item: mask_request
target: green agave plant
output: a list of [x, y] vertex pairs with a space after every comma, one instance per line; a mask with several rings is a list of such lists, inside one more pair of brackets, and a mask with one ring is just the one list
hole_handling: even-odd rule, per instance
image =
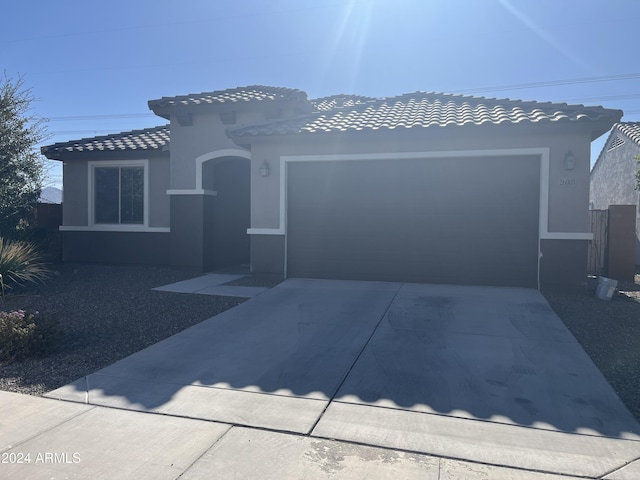
[[10, 289], [12, 284], [19, 285], [44, 281], [49, 277], [51, 273], [47, 265], [42, 262], [40, 254], [35, 245], [29, 242], [15, 241], [8, 241], [0, 237], [0, 295], [4, 296], [6, 289]]

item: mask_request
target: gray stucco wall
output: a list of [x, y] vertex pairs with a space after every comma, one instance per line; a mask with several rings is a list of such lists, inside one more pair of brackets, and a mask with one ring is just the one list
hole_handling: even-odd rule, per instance
[[171, 118], [171, 142], [170, 189], [179, 190], [186, 190], [199, 188], [196, 184], [197, 170], [196, 159], [201, 156], [216, 151], [226, 149], [237, 149], [241, 148], [227, 136], [226, 131], [228, 127], [265, 121], [265, 113], [237, 113], [235, 125], [226, 125], [222, 123], [219, 113], [211, 112], [210, 113], [196, 114], [192, 115], [192, 124], [188, 126], [181, 126], [176, 117]]
[[[287, 155], [338, 154], [396, 152], [437, 152], [549, 147], [550, 151], [548, 230], [554, 232], [589, 233], [588, 214], [590, 151], [590, 132], [567, 128], [562, 126], [530, 128], [495, 127], [489, 128], [445, 128], [416, 133], [410, 132], [387, 135], [379, 133], [354, 137], [324, 136], [273, 137], [259, 140], [252, 145], [252, 197], [251, 228], [278, 228], [280, 223], [280, 156]], [[576, 161], [576, 167], [570, 171], [565, 170], [564, 157], [570, 150]], [[267, 178], [260, 177], [259, 170], [264, 158], [270, 163], [271, 173]], [[561, 179], [572, 179], [571, 186], [561, 185]]]
[[636, 205], [636, 264], [640, 266], [640, 193], [636, 188], [635, 173], [639, 167], [636, 158], [640, 153], [640, 147], [622, 133], [617, 134], [626, 141], [622, 144], [608, 152], [609, 148], [616, 138], [615, 131], [608, 140], [591, 173], [590, 182], [590, 200], [594, 209], [605, 210], [611, 205]]
[[64, 161], [63, 168], [63, 188], [64, 192], [63, 215], [63, 226], [88, 226], [88, 166], [87, 161], [77, 160]]
[[[87, 227], [89, 223], [89, 172], [88, 161], [96, 161], [95, 156], [89, 156], [85, 159], [76, 159], [64, 161], [63, 168], [64, 202], [63, 207], [63, 227]], [[170, 211], [169, 198], [166, 192], [169, 187], [169, 156], [167, 154], [161, 157], [152, 157], [148, 159], [148, 166], [149, 190], [148, 194], [149, 210], [148, 226], [168, 228], [170, 224]], [[130, 154], [125, 157], [115, 155], [103, 158], [104, 161], [116, 161], [139, 160]]]
[[285, 244], [285, 239], [283, 235], [251, 235], [251, 271], [259, 273], [269, 273], [284, 274]]
[[[609, 144], [605, 145], [602, 153], [591, 173], [590, 186], [591, 186], [590, 199], [595, 209], [606, 209], [609, 205], [622, 204], [638, 204], [639, 192], [635, 188], [635, 173], [638, 168], [636, 157], [640, 152], [640, 147], [632, 141], [626, 138], [625, 143], [618, 147], [608, 152]], [[609, 142], [615, 138], [614, 134]]]
[[149, 160], [149, 218], [148, 223], [149, 227], [170, 227], [170, 199], [166, 192], [169, 188], [169, 156], [160, 158]]
[[155, 265], [166, 264], [169, 256], [170, 238], [168, 233], [136, 232], [110, 232], [78, 231], [65, 231], [63, 239], [63, 261], [68, 262], [108, 263], [117, 264], [148, 264]]
[[203, 218], [204, 212], [209, 210], [211, 199], [201, 195], [172, 195], [171, 200], [171, 211], [172, 223], [170, 237], [170, 254], [167, 263], [177, 266], [185, 266], [202, 268], [204, 264], [204, 253], [203, 249], [204, 233], [204, 225]]
[[[425, 152], [438, 159], [436, 152], [443, 152], [443, 156], [451, 152], [479, 151], [478, 157], [491, 156], [491, 151], [510, 149], [549, 149], [548, 180], [543, 186], [548, 192], [548, 207], [543, 217], [547, 219], [546, 230], [551, 234], [583, 234], [590, 233], [588, 218], [590, 152], [591, 134], [589, 125], [489, 126], [455, 127], [413, 131], [377, 132], [354, 135], [318, 135], [277, 136], [252, 139], [251, 195], [251, 227], [257, 231], [252, 237], [252, 268], [257, 271], [268, 266], [268, 262], [274, 258], [281, 259], [286, 243], [281, 194], [282, 156], [329, 155], [359, 154], [363, 157], [370, 154], [401, 152]], [[561, 238], [541, 241], [542, 252], [547, 257], [540, 267], [541, 280], [551, 288], [557, 288], [561, 285], [579, 286], [586, 276], [586, 240], [566, 240]], [[267, 243], [261, 237], [262, 229], [283, 229], [280, 243], [271, 238]], [[270, 162], [271, 174], [264, 179], [259, 172], [263, 160]], [[570, 151], [575, 159], [575, 167], [569, 171], [565, 165], [565, 157]]]

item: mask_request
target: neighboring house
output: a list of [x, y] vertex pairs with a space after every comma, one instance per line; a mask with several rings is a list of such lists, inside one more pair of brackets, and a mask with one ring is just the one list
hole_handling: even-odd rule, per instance
[[611, 205], [636, 205], [636, 240], [635, 261], [636, 265], [640, 265], [640, 193], [637, 188], [636, 177], [635, 175], [640, 166], [638, 162], [640, 155], [640, 122], [621, 122], [614, 126], [591, 172], [590, 181], [590, 207], [597, 210], [605, 210]]
[[310, 101], [301, 90], [259, 86], [240, 88], [151, 100], [150, 110], [171, 122], [166, 126], [52, 145], [41, 149], [48, 158], [64, 161], [64, 259], [70, 261], [163, 264], [196, 267], [206, 272], [233, 263], [250, 262], [252, 271], [280, 273], [290, 277], [330, 278], [537, 287], [576, 287], [586, 280], [586, 248], [591, 237], [588, 221], [590, 142], [609, 130], [621, 117], [622, 111], [578, 105], [506, 100], [420, 92], [382, 99], [344, 94]]

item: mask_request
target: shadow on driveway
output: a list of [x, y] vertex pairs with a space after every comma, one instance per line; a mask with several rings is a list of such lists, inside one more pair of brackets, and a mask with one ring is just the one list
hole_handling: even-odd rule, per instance
[[528, 289], [290, 279], [253, 299], [58, 390], [46, 396], [82, 402], [306, 433], [312, 430], [330, 403], [365, 405], [610, 437], [640, 436], [640, 427], [539, 292]]

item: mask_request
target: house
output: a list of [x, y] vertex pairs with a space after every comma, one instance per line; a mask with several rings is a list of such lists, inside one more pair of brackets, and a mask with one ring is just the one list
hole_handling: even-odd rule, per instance
[[640, 265], [640, 192], [637, 188], [635, 175], [640, 166], [638, 162], [640, 155], [640, 122], [622, 122], [616, 124], [612, 129], [602, 150], [591, 172], [590, 181], [590, 204], [593, 209], [600, 210], [605, 210], [612, 205], [636, 205], [636, 237], [635, 260], [636, 265]]
[[204, 271], [249, 261], [252, 271], [278, 273], [290, 277], [330, 278], [557, 288], [575, 287], [585, 282], [587, 244], [591, 238], [587, 215], [589, 191], [590, 142], [609, 130], [623, 112], [599, 107], [418, 92], [384, 99], [342, 94], [310, 101], [303, 90], [252, 86], [150, 100], [149, 108], [170, 124], [148, 129], [55, 144], [41, 148], [47, 158], [62, 161], [65, 194], [63, 227], [65, 261], [165, 264], [196, 267]]

